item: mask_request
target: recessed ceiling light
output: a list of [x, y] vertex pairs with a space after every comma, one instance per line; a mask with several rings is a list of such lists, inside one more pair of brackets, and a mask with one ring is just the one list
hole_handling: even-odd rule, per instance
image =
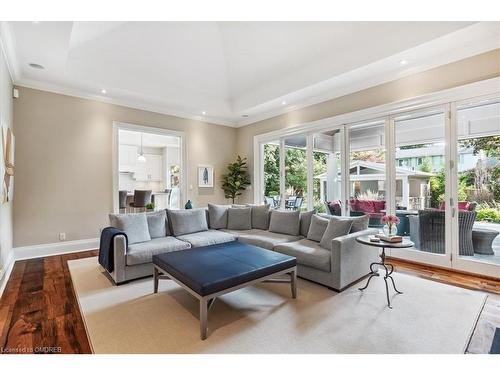
[[45, 70], [44, 66], [41, 65], [36, 63], [30, 63], [29, 65], [31, 68], [43, 70], [44, 68]]
[[282, 105], [286, 105], [286, 101], [282, 101], [281, 103]]
[[408, 61], [405, 59], [403, 59], [399, 61], [399, 63], [402, 67], [403, 66], [408, 64]]
[[33, 24], [37, 24], [40, 22], [38, 21], [32, 21]]
[[101, 93], [104, 94], [108, 93], [107, 92], [107, 90], [103, 88], [102, 90], [101, 88]]
[[202, 111], [202, 115], [206, 115], [206, 111]]
[[245, 118], [249, 117], [249, 115], [248, 114], [244, 114], [244, 115], [241, 116]]

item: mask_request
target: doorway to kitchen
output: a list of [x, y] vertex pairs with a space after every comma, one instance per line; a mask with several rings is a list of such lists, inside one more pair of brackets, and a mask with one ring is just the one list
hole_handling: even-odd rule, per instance
[[114, 137], [113, 158], [113, 196], [114, 212], [119, 213], [156, 211], [168, 208], [173, 209], [179, 209], [186, 195], [185, 188], [186, 184], [184, 171], [185, 165], [185, 133], [163, 129], [115, 122], [113, 126]]

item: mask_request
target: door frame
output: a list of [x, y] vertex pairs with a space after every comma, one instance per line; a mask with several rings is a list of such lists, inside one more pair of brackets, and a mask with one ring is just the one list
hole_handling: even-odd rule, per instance
[[187, 196], [188, 174], [186, 170], [187, 162], [186, 136], [185, 132], [166, 129], [161, 127], [147, 126], [128, 123], [125, 122], [113, 121], [112, 155], [112, 189], [113, 213], [119, 213], [119, 197], [117, 193], [119, 189], [119, 167], [118, 163], [119, 157], [119, 130], [128, 130], [145, 133], [178, 137], [180, 138], [180, 152], [181, 156], [180, 165], [180, 178], [181, 182], [180, 193], [180, 202], [184, 202]]

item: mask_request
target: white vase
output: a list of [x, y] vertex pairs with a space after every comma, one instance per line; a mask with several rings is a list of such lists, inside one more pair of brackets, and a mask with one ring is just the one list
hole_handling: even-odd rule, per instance
[[397, 233], [397, 225], [394, 224], [390, 226], [387, 223], [385, 226], [384, 224], [383, 231], [384, 235], [390, 237], [395, 236]]

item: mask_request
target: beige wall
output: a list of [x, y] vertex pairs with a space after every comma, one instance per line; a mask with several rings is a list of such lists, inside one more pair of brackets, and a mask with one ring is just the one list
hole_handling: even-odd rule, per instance
[[[188, 184], [192, 184], [193, 190], [188, 189], [188, 197], [199, 207], [204, 206], [209, 202], [226, 202], [219, 181], [224, 169], [236, 156], [236, 129], [99, 102], [20, 87], [20, 98], [14, 100], [14, 110], [16, 146], [15, 150], [16, 170], [15, 174], [16, 184], [14, 203], [14, 247], [58, 242], [60, 232], [65, 232], [67, 240], [89, 239], [99, 237], [99, 228], [107, 226], [107, 215], [113, 208], [112, 188], [112, 122], [116, 121], [181, 131], [186, 132], [188, 160]], [[196, 169], [198, 164], [214, 165], [216, 187], [212, 189], [204, 188], [198, 189]]]
[[[249, 169], [253, 175], [253, 136], [260, 134], [322, 119], [345, 113], [398, 101], [478, 81], [500, 76], [500, 48], [493, 51], [469, 58], [397, 80], [304, 108], [239, 128], [237, 135], [237, 150], [240, 155], [248, 158]], [[240, 202], [253, 202], [253, 191], [248, 191], [240, 198]]]
[[[12, 248], [13, 216], [13, 202], [8, 202], [4, 203], [0, 203], [0, 285], [2, 285], [2, 280], [8, 260], [11, 255]], [[6, 63], [2, 48], [0, 48], [0, 125], [3, 127], [12, 127], [12, 84]], [[0, 162], [3, 162], [3, 158], [0, 158]], [[0, 177], [3, 181], [3, 174]]]

